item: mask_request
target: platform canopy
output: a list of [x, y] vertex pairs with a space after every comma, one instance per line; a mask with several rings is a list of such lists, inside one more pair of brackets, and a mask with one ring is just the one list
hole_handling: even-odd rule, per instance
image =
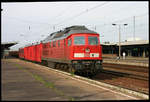
[[1, 44], [1, 48], [2, 50], [6, 49], [10, 49], [8, 48], [14, 45], [18, 44], [18, 42], [4, 42], [2, 43]]

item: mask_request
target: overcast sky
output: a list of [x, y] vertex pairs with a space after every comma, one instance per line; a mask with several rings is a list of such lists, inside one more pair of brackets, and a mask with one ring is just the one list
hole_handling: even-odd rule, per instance
[[[120, 24], [121, 26], [121, 41], [127, 40], [128, 39], [134, 37], [134, 15], [135, 17], [135, 37], [144, 40], [149, 40], [149, 31], [148, 33], [149, 19], [148, 2], [144, 1], [132, 2], [127, 1], [125, 2], [114, 1], [108, 2], [97, 2], [99, 1], [91, 2], [87, 1], [83, 2], [79, 1], [81, 2], [20, 2], [2, 3], [1, 2], [3, 11], [1, 11], [2, 16], [1, 21], [2, 21], [1, 26], [2, 31], [1, 34], [1, 41], [4, 42], [8, 42], [17, 41], [20, 43], [10, 48], [16, 50], [19, 48], [29, 43], [33, 43], [42, 40], [51, 33], [55, 31], [57, 31], [69, 26], [76, 25], [84, 25], [88, 28], [97, 32], [100, 34], [100, 42], [102, 43], [107, 41], [112, 42], [118, 42], [118, 26], [112, 26], [112, 23]], [[129, 24], [125, 27], [124, 25], [125, 23]]]

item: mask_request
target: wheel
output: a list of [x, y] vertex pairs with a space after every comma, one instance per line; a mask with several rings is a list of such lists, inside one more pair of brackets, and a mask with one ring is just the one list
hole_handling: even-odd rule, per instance
[[64, 66], [64, 70], [67, 71], [68, 67], [69, 66], [65, 64]]
[[56, 63], [55, 68], [58, 69], [60, 68], [60, 64], [58, 63]]
[[69, 73], [74, 74], [75, 71], [74, 68], [70, 67], [72, 68], [69, 68]]
[[62, 64], [60, 65], [60, 69], [64, 70], [64, 66], [66, 65]]
[[47, 61], [44, 60], [43, 59], [41, 64], [45, 66], [49, 66], [48, 65]]
[[47, 66], [51, 68], [55, 68], [55, 63], [53, 62], [48, 61], [47, 64]]

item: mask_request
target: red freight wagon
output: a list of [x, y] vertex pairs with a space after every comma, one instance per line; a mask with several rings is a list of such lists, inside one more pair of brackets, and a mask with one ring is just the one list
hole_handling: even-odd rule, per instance
[[27, 54], [28, 52], [28, 56], [27, 60], [31, 60], [31, 47], [30, 46], [26, 47], [28, 48], [27, 52], [28, 50]]
[[24, 47], [24, 59], [27, 59], [27, 53], [28, 55], [27, 51], [27, 47]]
[[35, 45], [35, 61], [40, 62], [41, 62], [42, 49], [42, 43]]
[[31, 60], [34, 61], [35, 61], [35, 45], [32, 45], [31, 47], [32, 55]]
[[27, 49], [27, 60], [30, 60], [30, 54], [31, 56], [30, 50], [30, 46], [28, 46]]

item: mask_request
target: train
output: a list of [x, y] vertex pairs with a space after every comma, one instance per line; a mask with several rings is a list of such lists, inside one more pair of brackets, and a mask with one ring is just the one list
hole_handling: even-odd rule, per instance
[[56, 68], [63, 68], [71, 72], [76, 73], [74, 72], [85, 73], [89, 73], [93, 75], [94, 75], [102, 70], [102, 47], [100, 44], [99, 34], [96, 32], [88, 29], [87, 27], [79, 25], [74, 25], [76, 26], [72, 26], [65, 28], [62, 30], [55, 32], [52, 33], [43, 40], [39, 42], [20, 48], [19, 49], [19, 58], [31, 61], [40, 63], [45, 64], [49, 67]]

